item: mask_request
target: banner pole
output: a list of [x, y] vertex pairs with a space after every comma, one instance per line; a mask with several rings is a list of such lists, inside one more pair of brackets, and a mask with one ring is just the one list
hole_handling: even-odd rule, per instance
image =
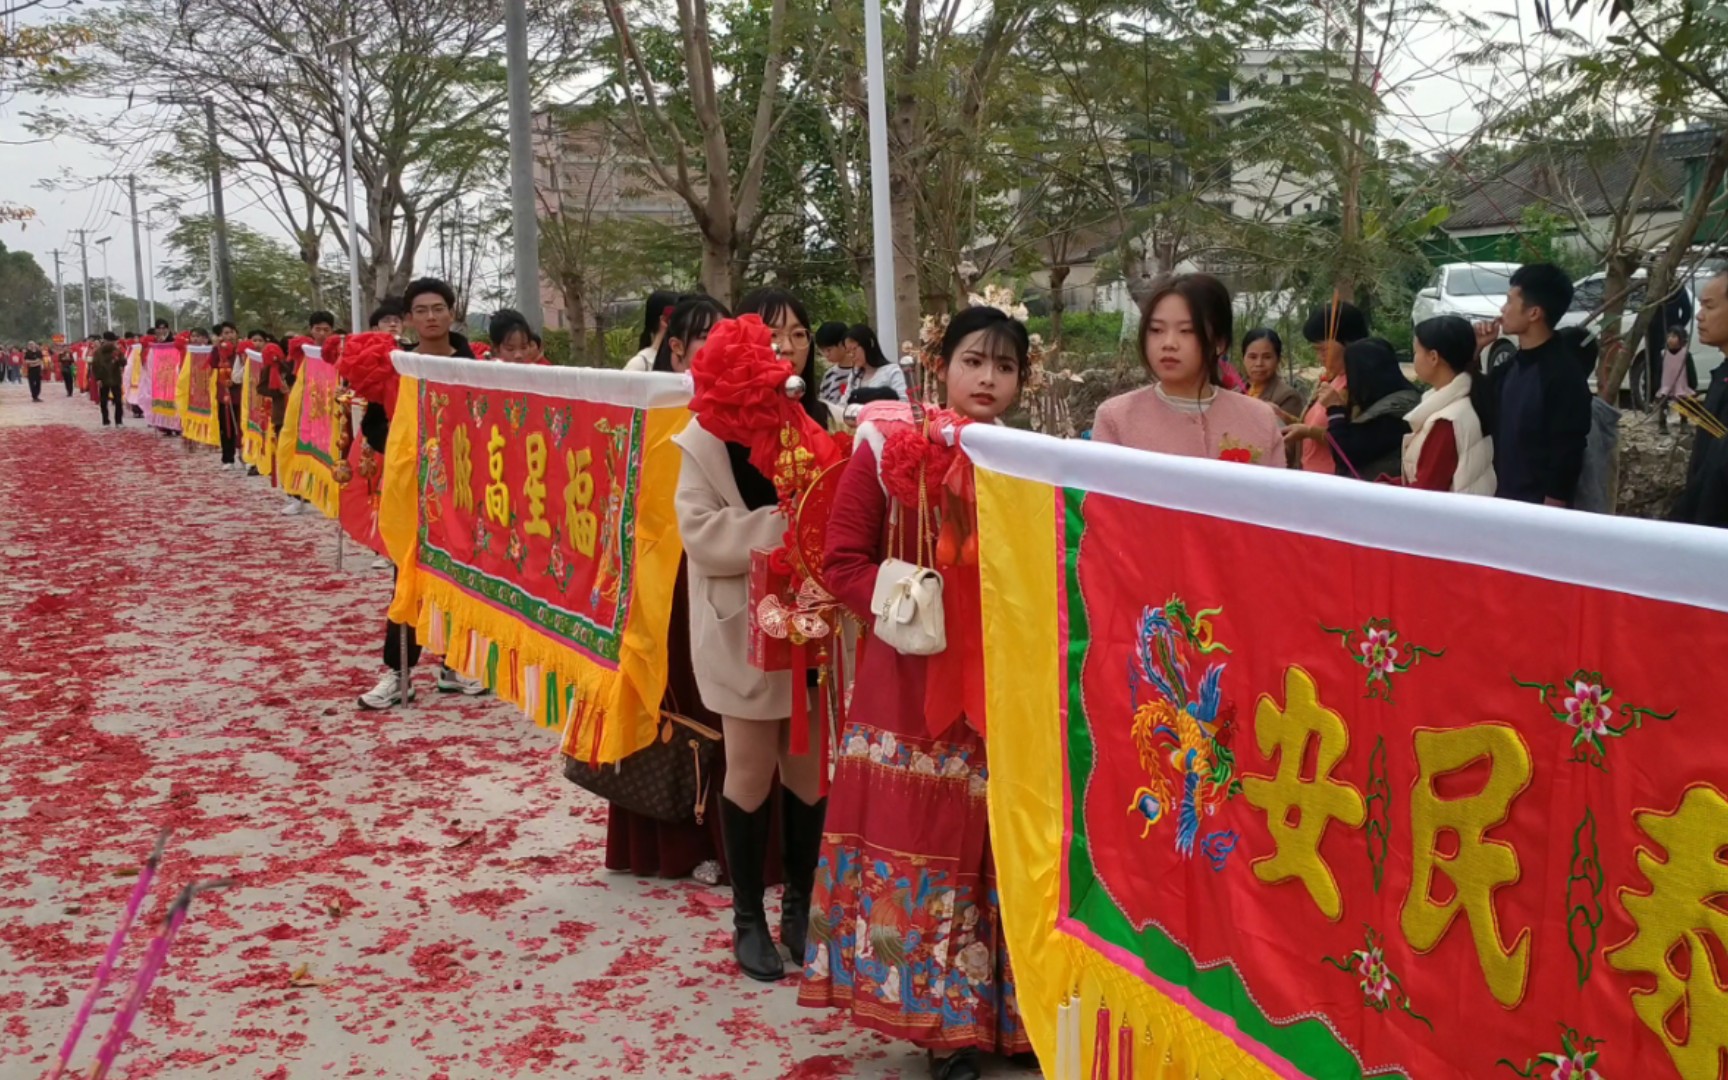
[[341, 520], [339, 515], [335, 520], [336, 528], [336, 540], [337, 538], [335, 569], [340, 572], [344, 567], [344, 546], [345, 538]]
[[401, 707], [406, 709], [410, 702], [411, 677], [410, 650], [410, 627], [406, 624], [399, 624], [398, 628], [400, 649], [399, 654], [399, 694]]

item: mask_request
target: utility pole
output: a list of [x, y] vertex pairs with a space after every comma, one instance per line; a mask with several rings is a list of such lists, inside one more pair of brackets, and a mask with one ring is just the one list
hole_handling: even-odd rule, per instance
[[190, 106], [199, 104], [204, 110], [206, 119], [214, 227], [214, 242], [217, 267], [216, 282], [220, 296], [220, 309], [213, 305], [213, 321], [233, 319], [234, 294], [232, 284], [232, 272], [222, 185], [214, 100], [207, 97], [168, 96], [157, 99], [159, 103]]
[[81, 306], [82, 328], [82, 338], [88, 339], [90, 332], [90, 296], [87, 251], [87, 230], [78, 229], [80, 255], [81, 259], [82, 281], [82, 297]]
[[516, 306], [537, 331], [542, 325], [537, 214], [535, 204], [531, 93], [527, 41], [527, 21], [525, 0], [506, 0], [506, 59], [509, 114], [509, 137]]
[[61, 271], [61, 251], [55, 249], [52, 253], [55, 266], [55, 282], [59, 331], [61, 336], [64, 340], [68, 336], [65, 302]]
[[135, 177], [128, 176], [128, 182], [131, 216], [132, 237], [134, 246], [135, 273], [137, 282], [137, 298], [138, 322], [141, 336], [147, 336], [154, 313], [153, 309], [147, 317], [144, 306], [146, 298], [145, 280], [143, 266], [143, 250], [140, 242], [138, 209]]

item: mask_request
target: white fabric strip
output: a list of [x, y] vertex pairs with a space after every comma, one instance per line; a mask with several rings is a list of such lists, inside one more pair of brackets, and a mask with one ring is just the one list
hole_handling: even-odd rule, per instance
[[433, 357], [395, 350], [391, 359], [401, 375], [474, 388], [531, 393], [633, 408], [678, 407], [688, 405], [694, 391], [689, 375], [658, 372], [628, 372], [606, 369], [541, 366], [445, 357]]
[[207, 356], [214, 351], [214, 347], [206, 345], [187, 345], [188, 354], [200, 356]]
[[1429, 558], [1500, 569], [1542, 579], [1597, 588], [1728, 613], [1728, 531], [1550, 508], [1482, 497], [1407, 489], [1318, 474], [1159, 454], [984, 425], [968, 425], [961, 444], [978, 467], [1056, 486], [1099, 492], [1146, 504]]
[[303, 355], [307, 358], [317, 360], [321, 360], [321, 346], [311, 345], [306, 345], [302, 347]]
[[262, 362], [262, 354], [257, 350], [248, 348], [244, 350], [245, 357], [249, 360], [258, 361]]

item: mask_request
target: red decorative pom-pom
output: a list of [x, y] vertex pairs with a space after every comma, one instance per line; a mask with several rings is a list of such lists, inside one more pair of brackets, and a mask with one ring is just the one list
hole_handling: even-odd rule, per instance
[[333, 335], [326, 338], [321, 347], [320, 355], [322, 360], [333, 365], [338, 364], [345, 346], [345, 335]]
[[383, 406], [387, 414], [393, 414], [399, 377], [389, 357], [398, 346], [394, 337], [385, 331], [354, 334], [345, 341], [337, 367], [338, 373], [360, 397]]

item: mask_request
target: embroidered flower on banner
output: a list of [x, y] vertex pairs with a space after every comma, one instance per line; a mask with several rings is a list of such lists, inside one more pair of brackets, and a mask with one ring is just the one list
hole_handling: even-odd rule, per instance
[[1596, 1049], [1600, 1041], [1595, 1038], [1582, 1036], [1574, 1029], [1562, 1024], [1561, 1051], [1541, 1053], [1521, 1067], [1502, 1057], [1497, 1063], [1512, 1070], [1515, 1074], [1528, 1080], [1603, 1080], [1603, 1075], [1595, 1068], [1601, 1053]]
[[1339, 970], [1358, 975], [1364, 1004], [1380, 1014], [1395, 1008], [1432, 1029], [1432, 1022], [1414, 1010], [1398, 976], [1392, 970], [1384, 955], [1384, 936], [1370, 926], [1365, 928], [1365, 945], [1340, 959], [1330, 956], [1323, 957], [1322, 962]]
[[1342, 646], [1367, 673], [1365, 678], [1366, 696], [1392, 702], [1395, 677], [1414, 669], [1424, 657], [1438, 658], [1445, 655], [1445, 649], [1435, 650], [1405, 640], [1389, 618], [1373, 618], [1358, 627], [1334, 628], [1321, 623], [1321, 629], [1326, 633], [1340, 637]]
[[1364, 995], [1365, 999], [1379, 1007], [1384, 1007], [1385, 1000], [1393, 987], [1390, 971], [1384, 960], [1383, 950], [1377, 946], [1354, 954], [1360, 958], [1357, 968], [1362, 977], [1359, 985]]
[[1569, 725], [1578, 730], [1599, 737], [1608, 734], [1608, 723], [1612, 716], [1612, 708], [1605, 703], [1612, 698], [1612, 691], [1606, 689], [1598, 683], [1578, 681], [1573, 683], [1573, 693], [1562, 702]]
[[1395, 634], [1388, 629], [1370, 628], [1365, 639], [1360, 645], [1360, 649], [1365, 659], [1364, 664], [1372, 671], [1378, 671], [1389, 675], [1395, 673], [1398, 669], [1397, 665], [1400, 653], [1395, 643]]
[[1641, 727], [1645, 720], [1669, 721], [1677, 714], [1635, 706], [1624, 700], [1614, 704], [1615, 693], [1601, 672], [1580, 668], [1569, 677], [1554, 684], [1522, 680], [1514, 675], [1511, 681], [1519, 687], [1536, 690], [1543, 705], [1554, 719], [1573, 730], [1572, 756], [1568, 761], [1605, 769], [1608, 740], [1620, 738]]

